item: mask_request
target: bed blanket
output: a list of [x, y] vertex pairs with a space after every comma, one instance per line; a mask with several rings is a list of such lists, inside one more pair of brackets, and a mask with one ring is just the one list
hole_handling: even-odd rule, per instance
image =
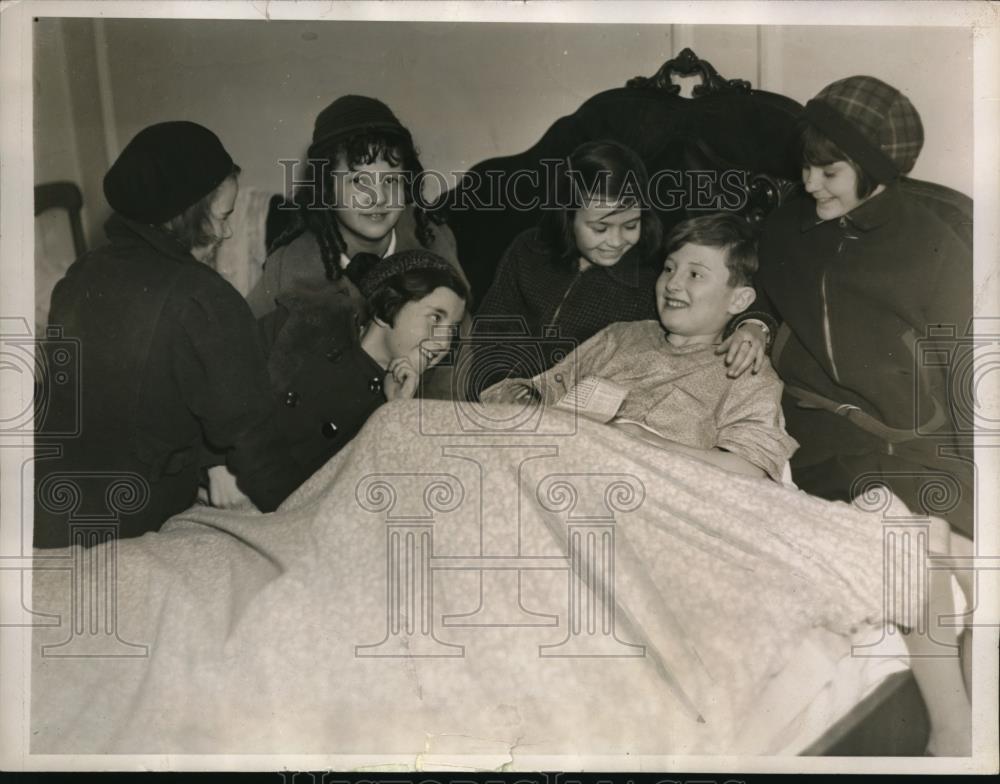
[[746, 718], [810, 630], [823, 629], [848, 646], [851, 634], [883, 621], [883, 516], [760, 480], [737, 476], [634, 440], [619, 431], [566, 413], [424, 400], [385, 404], [354, 440], [271, 515], [197, 507], [172, 519], [158, 533], [84, 550], [45, 551], [50, 567], [34, 573], [32, 611], [59, 623], [35, 628], [32, 658], [32, 753], [238, 753], [447, 754], [499, 748], [503, 754], [745, 754]]

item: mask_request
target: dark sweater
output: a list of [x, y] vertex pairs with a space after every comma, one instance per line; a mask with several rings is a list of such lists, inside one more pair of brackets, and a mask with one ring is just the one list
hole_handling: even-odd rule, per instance
[[[477, 371], [470, 374], [469, 396], [474, 398], [486, 387], [508, 376], [530, 378], [550, 367], [569, 351], [607, 326], [615, 322], [657, 319], [654, 285], [660, 271], [659, 265], [640, 258], [634, 250], [612, 267], [592, 266], [582, 272], [574, 265], [560, 265], [554, 260], [557, 254], [542, 238], [535, 227], [517, 236], [501, 259], [495, 279], [476, 315], [473, 327], [474, 342], [469, 360]], [[485, 335], [504, 335], [501, 339], [488, 340]], [[520, 335], [522, 340], [511, 339], [511, 335]]]

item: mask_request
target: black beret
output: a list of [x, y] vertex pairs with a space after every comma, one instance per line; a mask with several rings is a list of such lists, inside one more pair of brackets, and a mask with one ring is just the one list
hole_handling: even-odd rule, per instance
[[124, 149], [106, 174], [103, 183], [104, 194], [111, 208], [128, 218], [147, 224], [161, 224], [180, 214], [217, 188], [235, 169], [234, 162], [216, 135], [205, 127], [189, 121], [171, 121], [150, 126], [139, 132]]

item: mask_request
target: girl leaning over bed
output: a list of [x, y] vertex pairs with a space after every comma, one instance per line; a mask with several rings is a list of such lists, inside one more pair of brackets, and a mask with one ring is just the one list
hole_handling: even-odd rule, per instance
[[366, 271], [357, 278], [371, 318], [361, 318], [349, 295], [332, 288], [291, 290], [278, 296], [276, 310], [258, 321], [269, 352], [268, 368], [273, 389], [279, 398], [278, 426], [292, 444], [292, 457], [309, 476], [345, 446], [360, 430], [370, 415], [385, 402], [413, 398], [423, 374], [442, 359], [464, 315], [470, 292], [450, 262], [427, 250], [406, 250], [381, 259], [371, 254], [357, 257], [354, 263], [364, 265]]
[[[567, 342], [582, 343], [612, 323], [657, 319], [654, 286], [662, 268], [662, 226], [650, 206], [647, 170], [637, 153], [615, 141], [586, 142], [571, 153], [567, 165], [554, 180], [538, 226], [517, 236], [502, 257], [493, 283], [476, 313], [474, 348], [461, 361], [467, 378], [466, 395], [473, 400], [487, 387], [507, 377], [530, 378], [552, 366]], [[718, 347], [734, 376], [751, 367], [757, 371], [764, 360], [765, 340], [757, 330], [740, 330], [738, 339], [730, 336]], [[502, 333], [509, 344], [511, 331], [520, 331], [530, 350], [503, 350]], [[558, 338], [550, 344], [542, 337], [556, 332]], [[761, 323], [747, 319], [747, 313], [741, 321], [748, 325]]]

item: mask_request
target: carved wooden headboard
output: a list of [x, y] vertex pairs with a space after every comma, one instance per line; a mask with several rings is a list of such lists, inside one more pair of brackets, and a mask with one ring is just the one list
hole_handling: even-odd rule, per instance
[[[752, 88], [747, 80], [722, 78], [712, 66], [687, 48], [649, 77], [634, 77], [625, 86], [601, 92], [584, 102], [573, 114], [557, 119], [534, 146], [519, 154], [487, 160], [475, 165], [441, 201], [456, 236], [460, 259], [470, 279], [476, 301], [480, 301], [491, 283], [499, 258], [515, 235], [538, 222], [540, 210], [518, 208], [542, 200], [546, 179], [542, 161], [563, 159], [582, 142], [612, 139], [633, 148], [643, 160], [652, 178], [657, 172], [670, 172], [658, 182], [683, 198], [660, 198], [655, 206], [667, 229], [691, 212], [734, 209], [757, 221], [778, 204], [794, 187], [800, 175], [792, 144], [801, 105], [784, 96]], [[674, 76], [699, 76], [702, 80], [689, 97], [683, 97]], [[496, 188], [496, 178], [507, 176], [510, 187]], [[738, 181], [741, 198], [734, 199], [734, 184]], [[511, 178], [518, 171], [536, 174]], [[724, 183], [720, 178], [722, 172], [731, 172]], [[695, 171], [705, 173], [697, 184]], [[687, 192], [698, 189], [698, 199]]]

